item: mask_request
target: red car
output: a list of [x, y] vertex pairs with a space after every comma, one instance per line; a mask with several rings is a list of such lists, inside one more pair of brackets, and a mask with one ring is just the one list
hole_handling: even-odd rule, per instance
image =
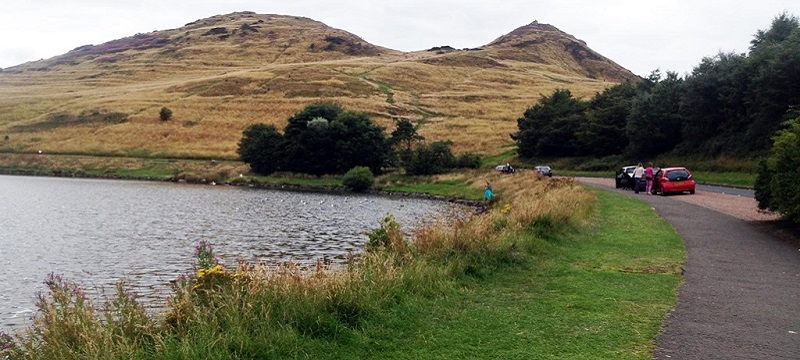
[[695, 193], [696, 184], [690, 172], [685, 167], [672, 167], [668, 168], [663, 168], [658, 170], [654, 177], [654, 181], [652, 189], [652, 193], [661, 193], [661, 195], [666, 195], [670, 193], [682, 193], [687, 191], [691, 194]]

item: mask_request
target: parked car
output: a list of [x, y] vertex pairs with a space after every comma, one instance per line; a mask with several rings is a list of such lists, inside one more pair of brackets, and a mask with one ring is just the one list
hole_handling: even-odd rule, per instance
[[654, 193], [659, 193], [662, 195], [666, 195], [672, 193], [682, 193], [687, 191], [691, 194], [695, 194], [696, 183], [688, 169], [681, 167], [672, 167], [660, 169], [655, 173], [652, 191]]
[[615, 187], [625, 189], [632, 189], [634, 185], [633, 175], [636, 165], [632, 165], [630, 166], [624, 166], [620, 168], [616, 171], [615, 178]]
[[546, 165], [541, 165], [539, 166], [535, 166], [534, 169], [537, 173], [542, 175], [543, 176], [552, 177], [552, 168]]
[[514, 167], [509, 164], [504, 164], [506, 165], [497, 165], [495, 168], [495, 170], [500, 171], [504, 173], [513, 173], [516, 171]]

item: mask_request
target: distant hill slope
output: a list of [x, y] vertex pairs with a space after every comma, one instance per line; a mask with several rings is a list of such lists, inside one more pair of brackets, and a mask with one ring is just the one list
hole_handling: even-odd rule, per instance
[[[429, 140], [453, 140], [455, 150], [495, 154], [511, 145], [509, 134], [516, 131], [516, 119], [543, 94], [548, 94], [557, 88], [567, 88], [578, 96], [590, 96], [608, 86], [637, 76], [587, 47], [583, 42], [549, 25], [535, 23], [522, 27], [480, 48], [458, 50], [447, 46], [415, 52], [401, 52], [373, 45], [350, 33], [307, 18], [242, 12], [201, 19], [177, 29], [141, 34], [96, 45], [83, 46], [53, 58], [19, 65], [0, 72], [0, 151], [67, 153], [107, 155], [233, 158], [243, 129], [258, 121], [284, 127], [287, 118], [312, 102], [335, 101], [349, 109], [368, 113], [391, 132], [394, 119], [407, 118], [420, 125], [419, 132]], [[163, 106], [173, 110], [173, 119], [161, 122], [158, 113]]]

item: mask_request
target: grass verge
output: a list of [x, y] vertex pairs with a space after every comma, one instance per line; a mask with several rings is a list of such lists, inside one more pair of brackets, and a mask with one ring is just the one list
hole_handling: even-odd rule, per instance
[[703, 184], [718, 185], [733, 186], [753, 189], [756, 181], [757, 175], [754, 168], [754, 171], [749, 173], [741, 172], [723, 172], [723, 173], [703, 171], [697, 171], [693, 172], [694, 179]]
[[421, 193], [446, 197], [470, 200], [481, 200], [483, 195], [482, 190], [477, 190], [473, 185], [474, 181], [471, 174], [457, 174], [432, 177], [386, 176], [380, 177], [378, 186], [383, 190], [389, 192]]
[[[581, 228], [542, 234], [539, 227], [517, 234], [513, 241], [528, 247], [526, 260], [480, 277], [463, 277], [454, 282], [445, 294], [439, 297], [413, 299], [370, 321], [356, 347], [348, 348], [345, 357], [372, 359], [498, 359], [651, 359], [655, 336], [666, 313], [675, 306], [678, 286], [682, 281], [680, 268], [685, 256], [682, 240], [673, 229], [653, 212], [649, 206], [631, 198], [605, 191], [597, 191], [599, 207], [592, 224]], [[324, 357], [334, 347], [310, 355]]]

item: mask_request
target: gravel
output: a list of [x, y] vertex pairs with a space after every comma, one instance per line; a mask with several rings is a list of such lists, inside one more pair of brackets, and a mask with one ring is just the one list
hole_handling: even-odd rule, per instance
[[[758, 209], [756, 200], [752, 197], [704, 191], [698, 189], [694, 195], [670, 195], [669, 198], [709, 208], [732, 216], [747, 221], [771, 221], [780, 219], [779, 214], [763, 211]], [[583, 183], [611, 189], [615, 189], [615, 183], [614, 179], [600, 178], [578, 177], [577, 180]], [[631, 191], [625, 190], [623, 191], [635, 196], [654, 196], [641, 192], [636, 195]]]

